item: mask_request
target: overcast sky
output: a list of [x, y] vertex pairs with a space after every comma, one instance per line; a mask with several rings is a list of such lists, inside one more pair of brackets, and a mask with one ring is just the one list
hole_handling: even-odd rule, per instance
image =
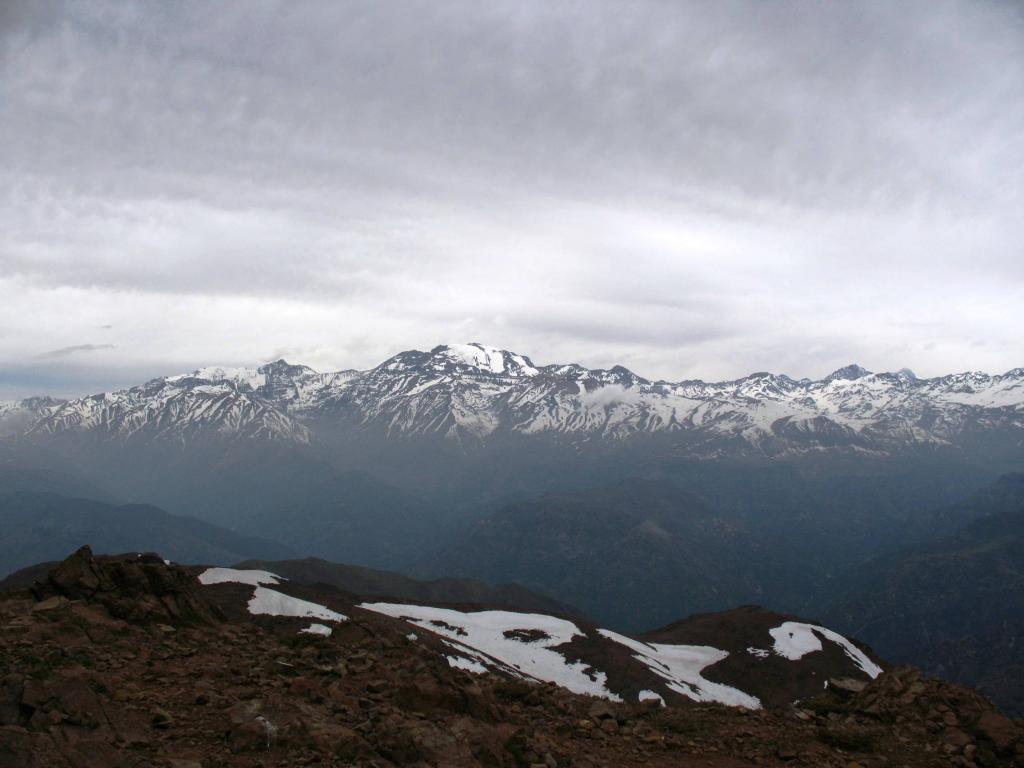
[[0, 396], [94, 392], [208, 364], [256, 364], [280, 357], [325, 369], [372, 366], [397, 351], [452, 341], [479, 341], [531, 355], [536, 363], [622, 364], [647, 377], [723, 379], [761, 370], [816, 377], [854, 360], [875, 371], [911, 367], [921, 376], [971, 369], [1001, 372], [1024, 363], [1024, 4], [1013, 2], [526, 2], [70, 2], [6, 1], [0, 4]]

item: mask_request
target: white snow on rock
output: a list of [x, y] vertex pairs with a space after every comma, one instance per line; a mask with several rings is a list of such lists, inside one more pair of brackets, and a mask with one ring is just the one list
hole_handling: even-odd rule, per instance
[[[273, 573], [261, 570], [243, 570], [217, 567], [208, 569], [198, 576], [200, 582], [205, 585], [225, 583], [238, 583], [255, 587], [254, 593], [248, 604], [248, 610], [252, 614], [319, 619], [338, 622], [346, 621], [347, 617], [324, 606], [287, 595], [278, 591], [266, 588], [265, 584], [277, 585], [286, 579]], [[315, 623], [300, 632], [329, 635], [332, 630], [328, 627]]]
[[318, 635], [326, 637], [332, 635], [333, 629], [323, 624], [313, 623], [309, 626], [300, 630], [300, 633]]
[[175, 382], [190, 378], [194, 378], [214, 382], [229, 381], [255, 389], [266, 384], [266, 376], [257, 369], [244, 367], [234, 367], [208, 366], [189, 373], [167, 377], [166, 381]]
[[237, 583], [258, 586], [264, 584], [278, 584], [285, 579], [275, 574], [260, 570], [240, 570], [229, 568], [216, 567], [207, 569], [198, 577], [200, 582], [205, 585], [225, 583]]
[[673, 645], [644, 643], [606, 629], [598, 629], [599, 634], [632, 649], [635, 658], [643, 663], [654, 673], [666, 680], [669, 689], [700, 702], [716, 702], [732, 706], [742, 706], [752, 710], [762, 707], [759, 699], [730, 686], [706, 680], [701, 674], [703, 669], [727, 657], [729, 652], [706, 646]]
[[478, 661], [459, 656], [447, 655], [446, 658], [451, 667], [465, 670], [477, 674], [486, 674], [488, 671], [486, 667]]
[[857, 666], [867, 675], [873, 679], [882, 673], [882, 669], [846, 638], [831, 630], [820, 626], [796, 622], [785, 622], [780, 626], [769, 630], [774, 640], [773, 652], [790, 660], [797, 660], [812, 652], [821, 651], [823, 647], [819, 635], [839, 645]]
[[248, 611], [255, 615], [266, 615], [286, 617], [313, 618], [337, 622], [342, 622], [348, 620], [346, 616], [318, 604], [307, 601], [261, 586], [257, 586], [248, 604]]
[[553, 648], [568, 642], [583, 633], [571, 622], [551, 616], [492, 610], [475, 612], [466, 612], [425, 606], [383, 603], [364, 603], [361, 608], [408, 621], [416, 626], [447, 638], [452, 648], [478, 651], [516, 673], [535, 680], [554, 683], [573, 692], [620, 701], [620, 697], [607, 689], [605, 672], [596, 671], [579, 661], [571, 663]]
[[642, 702], [649, 701], [658, 701], [662, 707], [666, 706], [664, 699], [661, 695], [653, 691], [647, 690], [641, 690], [638, 695], [638, 701]]

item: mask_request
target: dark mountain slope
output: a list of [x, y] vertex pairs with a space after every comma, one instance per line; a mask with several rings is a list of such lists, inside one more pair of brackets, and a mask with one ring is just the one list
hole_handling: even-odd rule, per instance
[[233, 567], [240, 569], [266, 570], [280, 575], [294, 582], [313, 584], [319, 583], [333, 586], [364, 598], [386, 598], [433, 603], [487, 604], [520, 610], [572, 615], [577, 613], [576, 609], [515, 584], [490, 585], [473, 579], [444, 578], [422, 581], [393, 572], [330, 562], [315, 557], [299, 560], [270, 561], [266, 560], [247, 560]]
[[61, 496], [56, 494], [19, 492], [0, 496], [0, 529], [4, 532], [0, 540], [0, 574], [6, 574], [32, 564], [61, 558], [88, 542], [99, 552], [144, 552], [158, 549], [172, 560], [189, 562], [231, 563], [252, 555], [278, 557], [292, 554], [286, 547], [272, 542], [242, 535], [199, 520], [172, 515], [159, 508], [147, 505], [115, 505], [93, 500]]
[[580, 607], [588, 615], [616, 629], [644, 629], [690, 613], [765, 599], [786, 601], [786, 569], [773, 553], [763, 550], [744, 528], [708, 508], [698, 499], [670, 483], [634, 481], [577, 493], [554, 493], [506, 507], [471, 527], [469, 533], [430, 562], [423, 571], [495, 581], [510, 580]]
[[935, 515], [938, 528], [961, 516], [976, 518], [951, 535], [898, 554], [868, 561], [829, 587], [830, 594], [837, 595], [823, 617], [832, 625], [863, 638], [884, 655], [897, 662], [913, 662], [933, 673], [978, 687], [1011, 712], [1024, 712], [1024, 604], [1024, 473], [1003, 477], [994, 488]]

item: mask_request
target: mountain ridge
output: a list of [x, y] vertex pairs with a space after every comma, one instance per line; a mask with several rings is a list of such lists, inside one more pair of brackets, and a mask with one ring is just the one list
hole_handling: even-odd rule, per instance
[[58, 402], [37, 398], [4, 405], [0, 412], [0, 433], [42, 441], [58, 435], [84, 435], [127, 442], [217, 440], [272, 441], [301, 446], [324, 445], [343, 433], [374, 434], [390, 440], [442, 439], [468, 448], [506, 436], [551, 438], [586, 449], [597, 441], [611, 443], [667, 435], [676, 449], [700, 458], [745, 453], [773, 456], [836, 449], [881, 454], [907, 449], [956, 447], [978, 433], [999, 432], [1019, 443], [1024, 427], [1024, 367], [998, 375], [970, 372], [920, 379], [904, 369], [895, 373], [873, 373], [853, 363], [817, 381], [761, 372], [725, 382], [649, 380], [625, 368], [589, 369], [574, 363], [535, 366], [528, 356], [473, 343], [402, 352], [369, 369], [325, 372], [279, 360], [254, 368], [207, 367], [188, 373], [156, 378], [135, 387]]

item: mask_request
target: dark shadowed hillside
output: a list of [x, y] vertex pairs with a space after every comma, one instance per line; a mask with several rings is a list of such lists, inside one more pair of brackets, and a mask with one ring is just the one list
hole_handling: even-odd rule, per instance
[[864, 638], [883, 655], [897, 662], [914, 663], [937, 675], [976, 686], [1010, 711], [1024, 712], [1024, 597], [1024, 473], [1003, 477], [995, 487], [964, 502], [936, 513], [936, 526], [942, 528], [950, 519], [975, 518], [960, 529], [929, 544], [862, 564], [829, 587], [830, 595], [842, 595], [825, 610], [823, 618], [837, 628]]
[[511, 580], [578, 606], [588, 615], [616, 628], [647, 629], [688, 613], [766, 599], [785, 600], [785, 563], [781, 563], [739, 524], [713, 511], [704, 502], [671, 484], [636, 480], [578, 493], [551, 493], [534, 500], [510, 505], [471, 527], [469, 533], [429, 564], [430, 573], [479, 578], [490, 581]]
[[242, 535], [203, 521], [173, 515], [151, 505], [116, 505], [94, 500], [66, 497], [51, 493], [18, 492], [0, 497], [0, 576], [39, 562], [60, 559], [85, 544], [90, 544], [99, 552], [110, 553], [160, 551], [175, 561], [227, 564], [251, 556], [282, 557], [292, 553], [287, 547], [265, 540]]

